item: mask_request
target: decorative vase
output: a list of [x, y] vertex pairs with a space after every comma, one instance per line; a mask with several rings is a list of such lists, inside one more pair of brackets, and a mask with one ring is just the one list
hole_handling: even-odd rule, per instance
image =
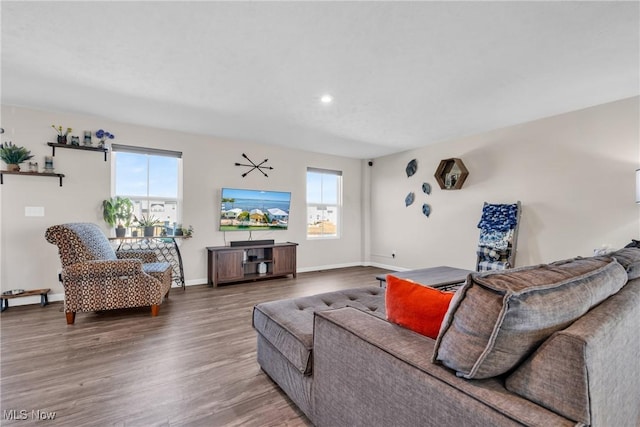
[[60, 144], [67, 144], [67, 136], [65, 135], [58, 135], [57, 138], [57, 142]]
[[20, 167], [19, 164], [7, 164], [7, 170], [11, 172], [18, 172], [20, 171]]
[[53, 157], [51, 156], [45, 156], [45, 166], [44, 171], [48, 173], [52, 173], [54, 171], [53, 162]]
[[144, 237], [152, 237], [154, 236], [155, 226], [145, 226], [144, 229]]

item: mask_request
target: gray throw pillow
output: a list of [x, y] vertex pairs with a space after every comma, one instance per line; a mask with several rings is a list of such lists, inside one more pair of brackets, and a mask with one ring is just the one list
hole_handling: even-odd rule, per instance
[[627, 276], [621, 265], [609, 256], [561, 261], [549, 264], [481, 274], [473, 273], [455, 295], [444, 318], [436, 344], [432, 360], [455, 370], [458, 376], [470, 379], [490, 378], [507, 372], [518, 365], [554, 332], [565, 328], [590, 309], [621, 289], [627, 281]]
[[630, 247], [624, 248], [609, 254], [609, 256], [614, 258], [624, 267], [627, 272], [629, 281], [640, 277], [640, 248], [634, 247]]

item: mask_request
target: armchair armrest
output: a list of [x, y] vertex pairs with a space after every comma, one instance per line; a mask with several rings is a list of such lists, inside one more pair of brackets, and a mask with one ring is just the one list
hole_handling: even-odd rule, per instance
[[142, 263], [153, 263], [158, 262], [157, 256], [154, 250], [121, 250], [116, 252], [117, 259], [137, 259], [142, 261]]
[[108, 277], [129, 276], [143, 274], [142, 263], [139, 259], [133, 259], [129, 260], [110, 260], [106, 261], [100, 260], [94, 260], [73, 264], [64, 268], [62, 272], [63, 279], [84, 280], [92, 278], [100, 277], [104, 278]]

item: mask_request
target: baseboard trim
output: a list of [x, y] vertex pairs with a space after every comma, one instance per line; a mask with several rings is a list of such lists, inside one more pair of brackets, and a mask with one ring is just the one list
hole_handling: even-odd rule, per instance
[[[298, 268], [296, 272], [301, 273], [320, 271], [352, 267], [367, 266], [376, 267], [393, 271], [406, 271], [410, 269], [373, 262], [351, 262], [353, 263], [332, 264], [328, 265]], [[40, 296], [35, 296], [12, 299], [9, 304], [9, 308], [16, 306], [35, 304], [40, 304]], [[185, 280], [185, 286], [207, 285], [207, 278], [201, 278], [199, 279]], [[64, 301], [64, 293], [49, 293], [48, 298], [49, 302]], [[174, 283], [171, 288], [181, 288]]]

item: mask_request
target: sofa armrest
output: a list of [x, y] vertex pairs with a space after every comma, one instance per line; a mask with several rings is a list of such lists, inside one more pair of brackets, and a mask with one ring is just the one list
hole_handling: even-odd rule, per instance
[[143, 274], [142, 265], [141, 261], [137, 259], [129, 260], [94, 260], [73, 264], [64, 268], [62, 272], [63, 280], [85, 280], [93, 278], [103, 278], [110, 277], [129, 276]]
[[138, 259], [142, 261], [142, 263], [154, 263], [158, 262], [157, 254], [152, 250], [120, 250], [116, 252], [117, 259]]
[[640, 426], [640, 373], [638, 369], [638, 355], [640, 351], [639, 316], [640, 298], [640, 278], [627, 283], [620, 291], [598, 305], [565, 329], [554, 334], [506, 380], [507, 388], [520, 395], [586, 425], [619, 426]]
[[356, 425], [433, 426], [452, 425], [479, 426], [507, 426], [538, 425], [575, 426], [573, 422], [506, 390], [501, 379], [467, 380], [457, 377], [454, 372], [445, 367], [429, 362], [436, 341], [356, 309], [348, 307], [329, 311], [317, 312], [314, 319], [313, 390], [314, 423], [320, 426], [339, 425]]

